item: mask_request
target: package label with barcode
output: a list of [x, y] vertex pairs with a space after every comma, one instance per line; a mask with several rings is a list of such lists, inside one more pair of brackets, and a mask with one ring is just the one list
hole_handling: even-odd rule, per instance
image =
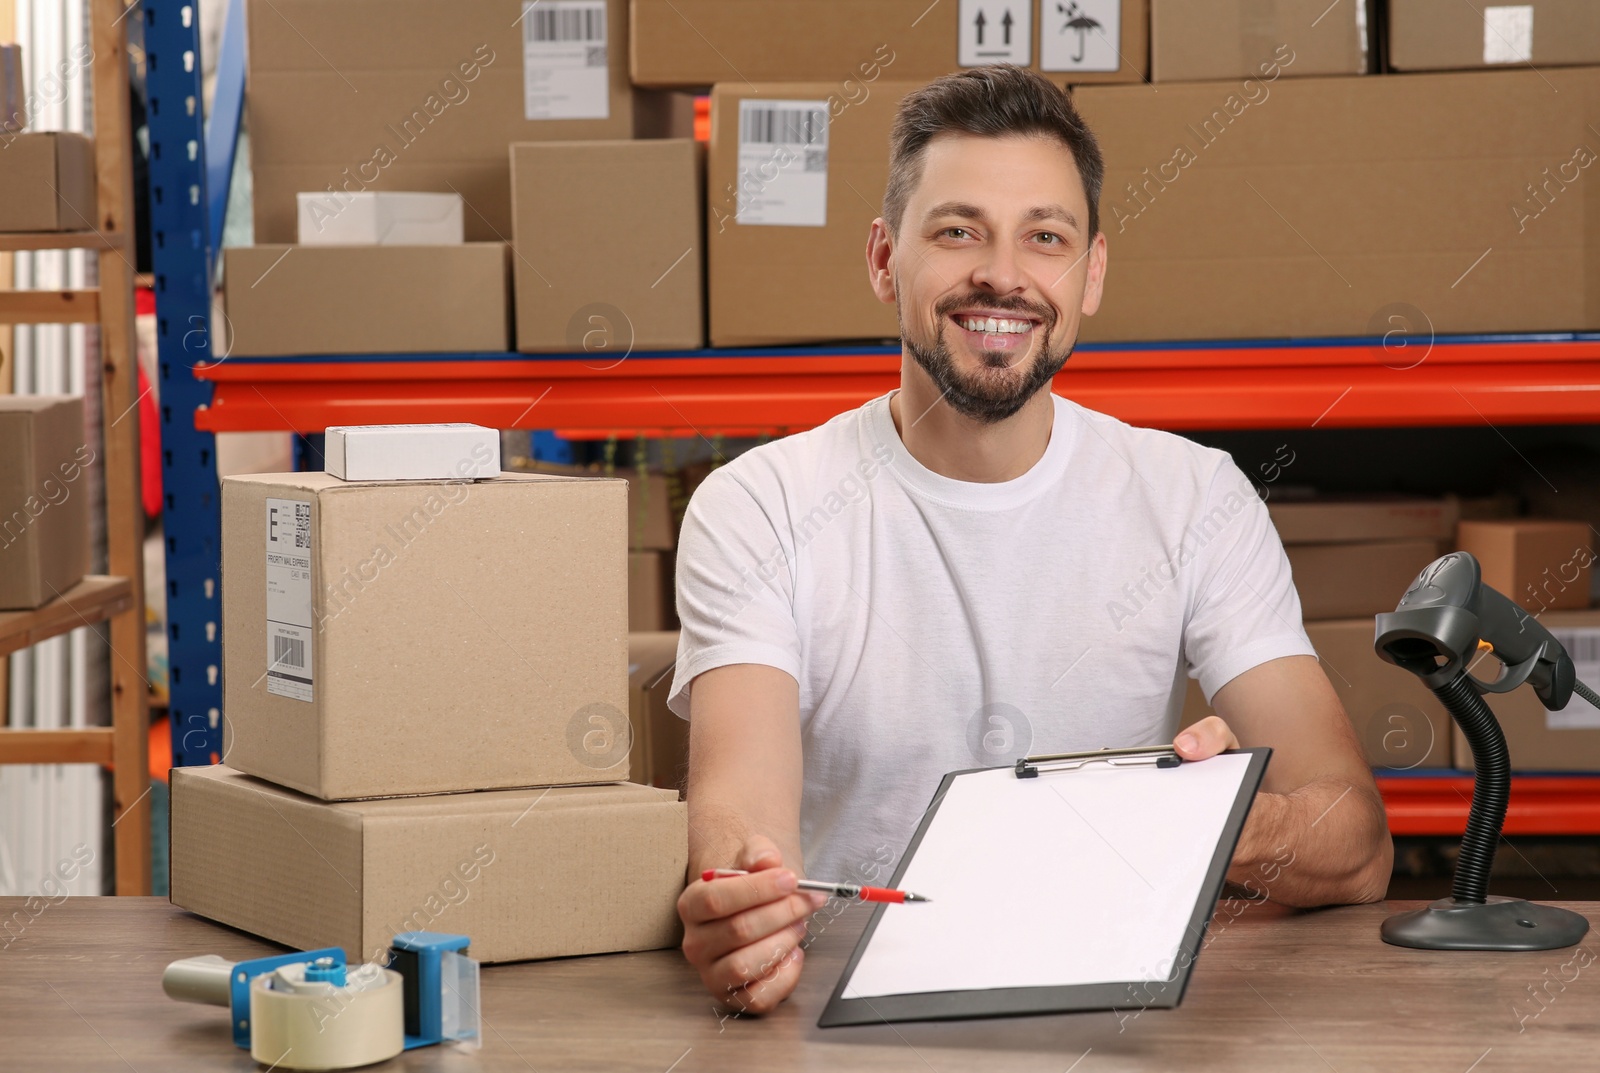
[[606, 0], [524, 0], [522, 17], [525, 119], [609, 119], [609, 70], [607, 8]]
[[799, 226], [821, 227], [827, 225], [828, 109], [826, 100], [741, 100], [739, 112], [737, 222], [742, 225]]
[[313, 701], [313, 670], [311, 502], [270, 498], [266, 499], [266, 687], [271, 694], [307, 702]]
[[[1553, 629], [1549, 632], [1566, 650], [1574, 662], [1577, 679], [1592, 688], [1600, 688], [1600, 628]], [[1575, 693], [1566, 707], [1559, 711], [1546, 711], [1546, 729], [1600, 729], [1600, 711]]]

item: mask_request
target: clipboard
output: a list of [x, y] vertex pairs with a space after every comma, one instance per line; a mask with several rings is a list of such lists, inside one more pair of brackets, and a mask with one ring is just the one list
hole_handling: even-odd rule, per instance
[[945, 774], [889, 884], [929, 896], [931, 905], [877, 905], [817, 1024], [821, 1027], [1123, 1009], [1173, 1008], [1180, 1003], [1244, 824], [1271, 754], [1270, 748], [1233, 749], [1207, 761], [1185, 762], [1168, 746], [1026, 757], [1011, 767], [966, 769]]

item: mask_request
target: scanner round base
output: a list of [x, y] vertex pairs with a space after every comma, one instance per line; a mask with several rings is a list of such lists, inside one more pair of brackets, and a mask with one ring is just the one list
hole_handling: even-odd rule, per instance
[[1484, 950], [1527, 951], [1557, 949], [1575, 945], [1587, 932], [1590, 924], [1582, 915], [1563, 909], [1513, 898], [1489, 897], [1484, 904], [1462, 904], [1451, 898], [1438, 899], [1425, 908], [1393, 915], [1384, 921], [1380, 930], [1384, 942], [1404, 947], [1434, 950]]

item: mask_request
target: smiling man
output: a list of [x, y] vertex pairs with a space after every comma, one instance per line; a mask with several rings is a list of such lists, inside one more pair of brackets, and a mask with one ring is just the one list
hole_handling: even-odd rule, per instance
[[[843, 882], [886, 882], [945, 771], [1007, 762], [1022, 754], [1170, 742], [1195, 761], [1240, 744], [1275, 749], [1229, 874], [1296, 906], [1375, 900], [1384, 894], [1393, 857], [1381, 802], [1348, 720], [1307, 639], [1286, 556], [1261, 500], [1229, 455], [1164, 432], [1135, 428], [1050, 393], [1107, 281], [1107, 246], [1096, 208], [1104, 169], [1096, 142], [1062, 91], [1037, 73], [1000, 65], [947, 75], [905, 97], [895, 121], [885, 202], [866, 244], [868, 280], [881, 301], [896, 304], [903, 347], [899, 388], [815, 429], [753, 450], [711, 474], [691, 499], [678, 552], [678, 600], [683, 629], [670, 706], [690, 722], [690, 882], [680, 900], [685, 953], [718, 1003], [732, 1010], [767, 1012], [792, 991], [802, 970], [806, 925], [822, 901], [794, 887], [801, 875]], [[1218, 714], [1177, 734], [1186, 675], [1196, 677]], [[702, 868], [743, 867], [749, 877], [700, 881]]]

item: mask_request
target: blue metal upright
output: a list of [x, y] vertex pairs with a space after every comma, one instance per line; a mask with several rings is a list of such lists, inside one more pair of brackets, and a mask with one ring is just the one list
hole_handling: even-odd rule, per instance
[[210, 764], [221, 752], [220, 518], [214, 435], [195, 430], [195, 410], [210, 403], [211, 387], [193, 377], [192, 367], [211, 358], [211, 304], [214, 255], [207, 190], [198, 3], [194, 0], [143, 0], [149, 131], [149, 215], [156, 304], [167, 587], [166, 594], [173, 761], [174, 765]]

